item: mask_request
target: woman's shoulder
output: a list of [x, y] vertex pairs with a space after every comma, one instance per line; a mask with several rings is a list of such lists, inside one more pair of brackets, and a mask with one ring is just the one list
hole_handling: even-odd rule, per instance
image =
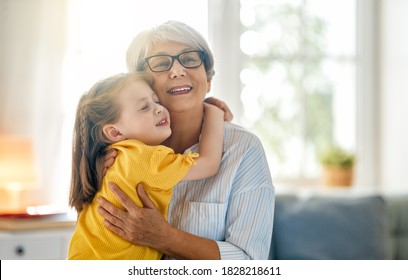
[[245, 144], [250, 145], [261, 145], [261, 144], [260, 140], [256, 134], [243, 127], [236, 124], [226, 122], [224, 126], [224, 133], [225, 133], [224, 137], [227, 142], [231, 142], [231, 144], [235, 143], [239, 143], [241, 145]]
[[240, 133], [248, 135], [252, 135], [256, 137], [254, 133], [247, 129], [242, 126], [239, 125], [234, 123], [229, 122], [225, 122], [224, 124], [225, 130], [229, 132]]

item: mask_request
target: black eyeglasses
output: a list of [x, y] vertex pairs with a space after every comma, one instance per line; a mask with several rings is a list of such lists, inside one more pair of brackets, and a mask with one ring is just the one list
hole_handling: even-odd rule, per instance
[[147, 63], [149, 67], [152, 72], [162, 72], [170, 70], [173, 65], [175, 59], [184, 67], [188, 69], [196, 68], [200, 66], [203, 62], [204, 52], [199, 50], [193, 50], [191, 51], [186, 51], [174, 56], [168, 55], [156, 55], [145, 58], [145, 63]]

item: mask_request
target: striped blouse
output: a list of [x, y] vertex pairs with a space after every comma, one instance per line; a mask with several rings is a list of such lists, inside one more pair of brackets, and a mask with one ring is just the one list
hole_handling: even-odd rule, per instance
[[[216, 176], [202, 180], [179, 182], [173, 190], [173, 196], [169, 207], [168, 218], [170, 224], [179, 229], [195, 235], [215, 240], [219, 247], [221, 259], [267, 259], [269, 255], [273, 225], [275, 192], [264, 151], [260, 141], [254, 134], [236, 125], [229, 123], [225, 123], [223, 155], [220, 169]], [[198, 152], [198, 144], [188, 149], [194, 152]]]

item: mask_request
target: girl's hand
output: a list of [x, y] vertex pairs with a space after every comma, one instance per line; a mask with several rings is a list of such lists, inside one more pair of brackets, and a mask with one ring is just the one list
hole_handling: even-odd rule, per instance
[[103, 166], [103, 171], [102, 175], [104, 176], [106, 173], [108, 169], [114, 162], [117, 155], [117, 150], [115, 149], [110, 149], [104, 157]]
[[204, 113], [205, 113], [212, 116], [217, 116], [217, 118], [219, 117], [220, 119], [225, 121], [225, 111], [217, 106], [210, 103], [206, 103], [206, 102], [202, 105], [204, 105]]
[[209, 97], [205, 99], [205, 102], [210, 104], [214, 105], [224, 111], [224, 119], [225, 121], [230, 122], [233, 120], [233, 115], [230, 109], [227, 105], [226, 103], [221, 100], [214, 97]]

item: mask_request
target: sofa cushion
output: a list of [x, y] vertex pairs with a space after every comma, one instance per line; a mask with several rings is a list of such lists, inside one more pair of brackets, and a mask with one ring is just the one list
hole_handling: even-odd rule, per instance
[[386, 197], [386, 200], [389, 211], [389, 218], [391, 222], [392, 234], [393, 240], [393, 255], [395, 259], [401, 259], [408, 260], [408, 195], [392, 195]]
[[390, 229], [385, 201], [380, 196], [371, 196], [369, 197], [315, 197], [292, 199], [276, 199], [276, 203], [272, 254], [275, 259], [386, 259], [391, 259], [392, 248]]

